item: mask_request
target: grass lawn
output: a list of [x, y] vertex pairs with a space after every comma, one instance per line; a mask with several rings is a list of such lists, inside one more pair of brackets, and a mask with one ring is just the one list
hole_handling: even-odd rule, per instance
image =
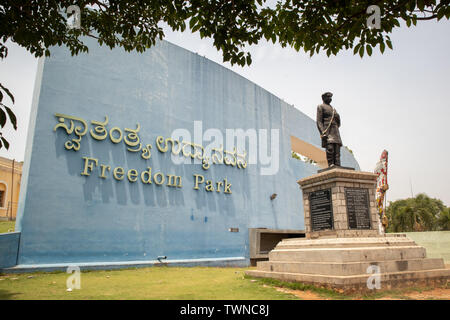
[[69, 274], [63, 272], [47, 273], [7, 274], [0, 275], [0, 300], [13, 299], [30, 299], [34, 300], [43, 299], [72, 299], [81, 300], [85, 299], [116, 300], [124, 299], [181, 300], [287, 300], [300, 299], [314, 300], [381, 299], [418, 299], [422, 300], [431, 299], [450, 299], [450, 288], [416, 288], [347, 295], [330, 290], [313, 287], [305, 284], [284, 282], [272, 279], [260, 279], [244, 276], [245, 268], [181, 267], [150, 267], [108, 271], [81, 271], [81, 289], [75, 289], [71, 292], [67, 291], [66, 282]]
[[15, 221], [0, 221], [0, 233], [4, 233], [11, 232], [8, 230], [14, 231], [15, 223]]
[[191, 268], [169, 267], [153, 267], [149, 268], [143, 268], [122, 270], [81, 272], [81, 289], [75, 289], [71, 292], [67, 292], [66, 281], [69, 274], [61, 272], [57, 273], [36, 273], [0, 275], [0, 299], [172, 299], [191, 300], [202, 299], [238, 300], [242, 299], [259, 300], [286, 299], [299, 299], [291, 294], [278, 291], [272, 287], [262, 285], [257, 281], [244, 278], [245, 268], [217, 268], [199, 267]]

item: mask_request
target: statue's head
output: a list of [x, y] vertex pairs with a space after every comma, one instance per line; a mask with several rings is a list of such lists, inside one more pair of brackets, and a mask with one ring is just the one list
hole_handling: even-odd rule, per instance
[[325, 104], [329, 104], [331, 103], [333, 94], [331, 92], [327, 92], [323, 94], [322, 95], [322, 99]]

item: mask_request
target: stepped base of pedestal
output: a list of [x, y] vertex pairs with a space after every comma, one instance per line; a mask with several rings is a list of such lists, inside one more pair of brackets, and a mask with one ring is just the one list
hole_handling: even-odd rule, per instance
[[[366, 274], [349, 276], [331, 276], [315, 274], [288, 273], [286, 272], [274, 272], [255, 270], [246, 271], [247, 275], [255, 277], [278, 279], [282, 281], [297, 282], [333, 289], [342, 289], [347, 292], [352, 291], [364, 291], [369, 290], [367, 282], [370, 275]], [[380, 289], [387, 290], [394, 288], [410, 287], [435, 286], [445, 285], [450, 280], [450, 269], [434, 269], [436, 270], [416, 271], [408, 271], [389, 273], [382, 273], [380, 281]]]
[[[397, 287], [409, 287], [445, 285], [450, 279], [450, 269], [445, 267], [443, 259], [434, 259], [426, 258], [426, 250], [407, 237], [371, 237], [367, 238], [346, 238], [310, 240], [300, 239], [287, 239], [282, 241], [269, 254], [269, 261], [258, 262], [256, 270], [249, 270], [245, 274], [256, 277], [272, 278], [284, 281], [299, 282], [348, 291], [363, 291], [371, 289], [367, 282], [374, 283], [373, 278], [377, 276], [382, 289], [389, 289]], [[374, 275], [375, 270], [379, 271], [378, 275]]]

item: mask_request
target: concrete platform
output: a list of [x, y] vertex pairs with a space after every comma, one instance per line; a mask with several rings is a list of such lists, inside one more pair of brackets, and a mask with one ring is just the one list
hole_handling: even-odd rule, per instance
[[[260, 271], [268, 271], [294, 273], [311, 274], [323, 274], [343, 276], [364, 274], [369, 266], [373, 264], [373, 262], [350, 262], [346, 263], [326, 262], [302, 262], [270, 261], [259, 262], [258, 266]], [[441, 259], [410, 259], [401, 261], [396, 260], [382, 261], [377, 264], [380, 268], [386, 272], [416, 271], [436, 269], [446, 269]]]
[[382, 237], [352, 238], [343, 238], [321, 239], [313, 239], [297, 238], [283, 239], [283, 241], [278, 243], [276, 247], [278, 249], [314, 248], [321, 248], [319, 247], [330, 248], [365, 247], [370, 247], [377, 246], [381, 247], [392, 246], [413, 246], [417, 244], [412, 239], [408, 238], [403, 234], [396, 234], [394, 235], [387, 235]]
[[425, 248], [417, 245], [414, 241], [404, 236], [384, 236], [380, 237], [321, 239], [287, 239], [280, 242], [269, 254], [269, 261], [258, 262], [256, 270], [249, 270], [245, 274], [256, 277], [273, 278], [280, 280], [306, 283], [336, 289], [344, 289], [344, 291], [368, 291], [367, 280], [375, 274], [367, 272], [370, 266], [377, 266], [380, 271], [379, 277], [382, 289], [390, 289], [396, 287], [403, 287], [430, 286], [446, 284], [450, 279], [450, 269], [446, 268], [443, 259], [433, 258], [427, 258]]
[[[303, 274], [297, 273], [271, 272], [256, 270], [246, 271], [247, 275], [264, 278], [272, 278], [284, 281], [299, 282], [334, 289], [342, 289], [346, 292], [359, 291], [368, 291], [367, 282], [370, 275], [366, 274], [354, 276], [339, 276]], [[409, 271], [390, 273], [381, 273], [381, 289], [386, 290], [394, 288], [407, 287], [434, 286], [445, 285], [450, 277], [450, 269], [438, 269], [430, 270], [409, 272]]]
[[6, 274], [21, 273], [43, 272], [66, 271], [69, 266], [77, 266], [80, 268], [81, 272], [89, 270], [109, 270], [133, 268], [156, 267], [160, 266], [175, 267], [187, 267], [200, 266], [221, 267], [225, 266], [234, 267], [246, 267], [250, 263], [246, 257], [227, 257], [225, 258], [206, 258], [202, 259], [168, 260], [161, 260], [161, 262], [157, 260], [137, 261], [104, 262], [74, 262], [50, 264], [22, 264], [7, 268], [0, 268], [0, 273]]
[[330, 248], [287, 249], [275, 249], [269, 253], [269, 261], [297, 261], [320, 262], [349, 262], [372, 261], [399, 260], [425, 258], [426, 256], [426, 252], [425, 248], [417, 246], [392, 246], [390, 247], [382, 247]]

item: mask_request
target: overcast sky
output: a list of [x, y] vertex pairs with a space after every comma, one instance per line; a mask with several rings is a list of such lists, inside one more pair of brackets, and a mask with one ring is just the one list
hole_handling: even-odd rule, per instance
[[[323, 53], [311, 58], [305, 53], [264, 42], [251, 48], [254, 63], [249, 67], [240, 67], [222, 63], [221, 55], [212, 45], [212, 41], [187, 33], [176, 33], [166, 30], [166, 40], [198, 53], [237, 72], [315, 119], [316, 107], [321, 101], [321, 94], [327, 90], [334, 93], [332, 104], [340, 114], [342, 122], [341, 135], [344, 144], [352, 150], [363, 171], [372, 171], [384, 148], [389, 151], [389, 190], [387, 194], [388, 202], [424, 192], [432, 197], [441, 199], [450, 207], [450, 124], [449, 80], [450, 66], [450, 22], [442, 20], [438, 22], [419, 22], [417, 27], [409, 28], [403, 27], [392, 34], [394, 51], [387, 49], [382, 56], [377, 48], [371, 58], [366, 56], [362, 59], [348, 51], [329, 58]], [[16, 99], [14, 109], [19, 121], [19, 128], [16, 133], [9, 124], [4, 128], [3, 133], [11, 143], [10, 150], [0, 149], [0, 156], [22, 161], [24, 156], [28, 124], [37, 64], [37, 60], [23, 49], [9, 42], [9, 56], [0, 63], [0, 82], [12, 90]]]

